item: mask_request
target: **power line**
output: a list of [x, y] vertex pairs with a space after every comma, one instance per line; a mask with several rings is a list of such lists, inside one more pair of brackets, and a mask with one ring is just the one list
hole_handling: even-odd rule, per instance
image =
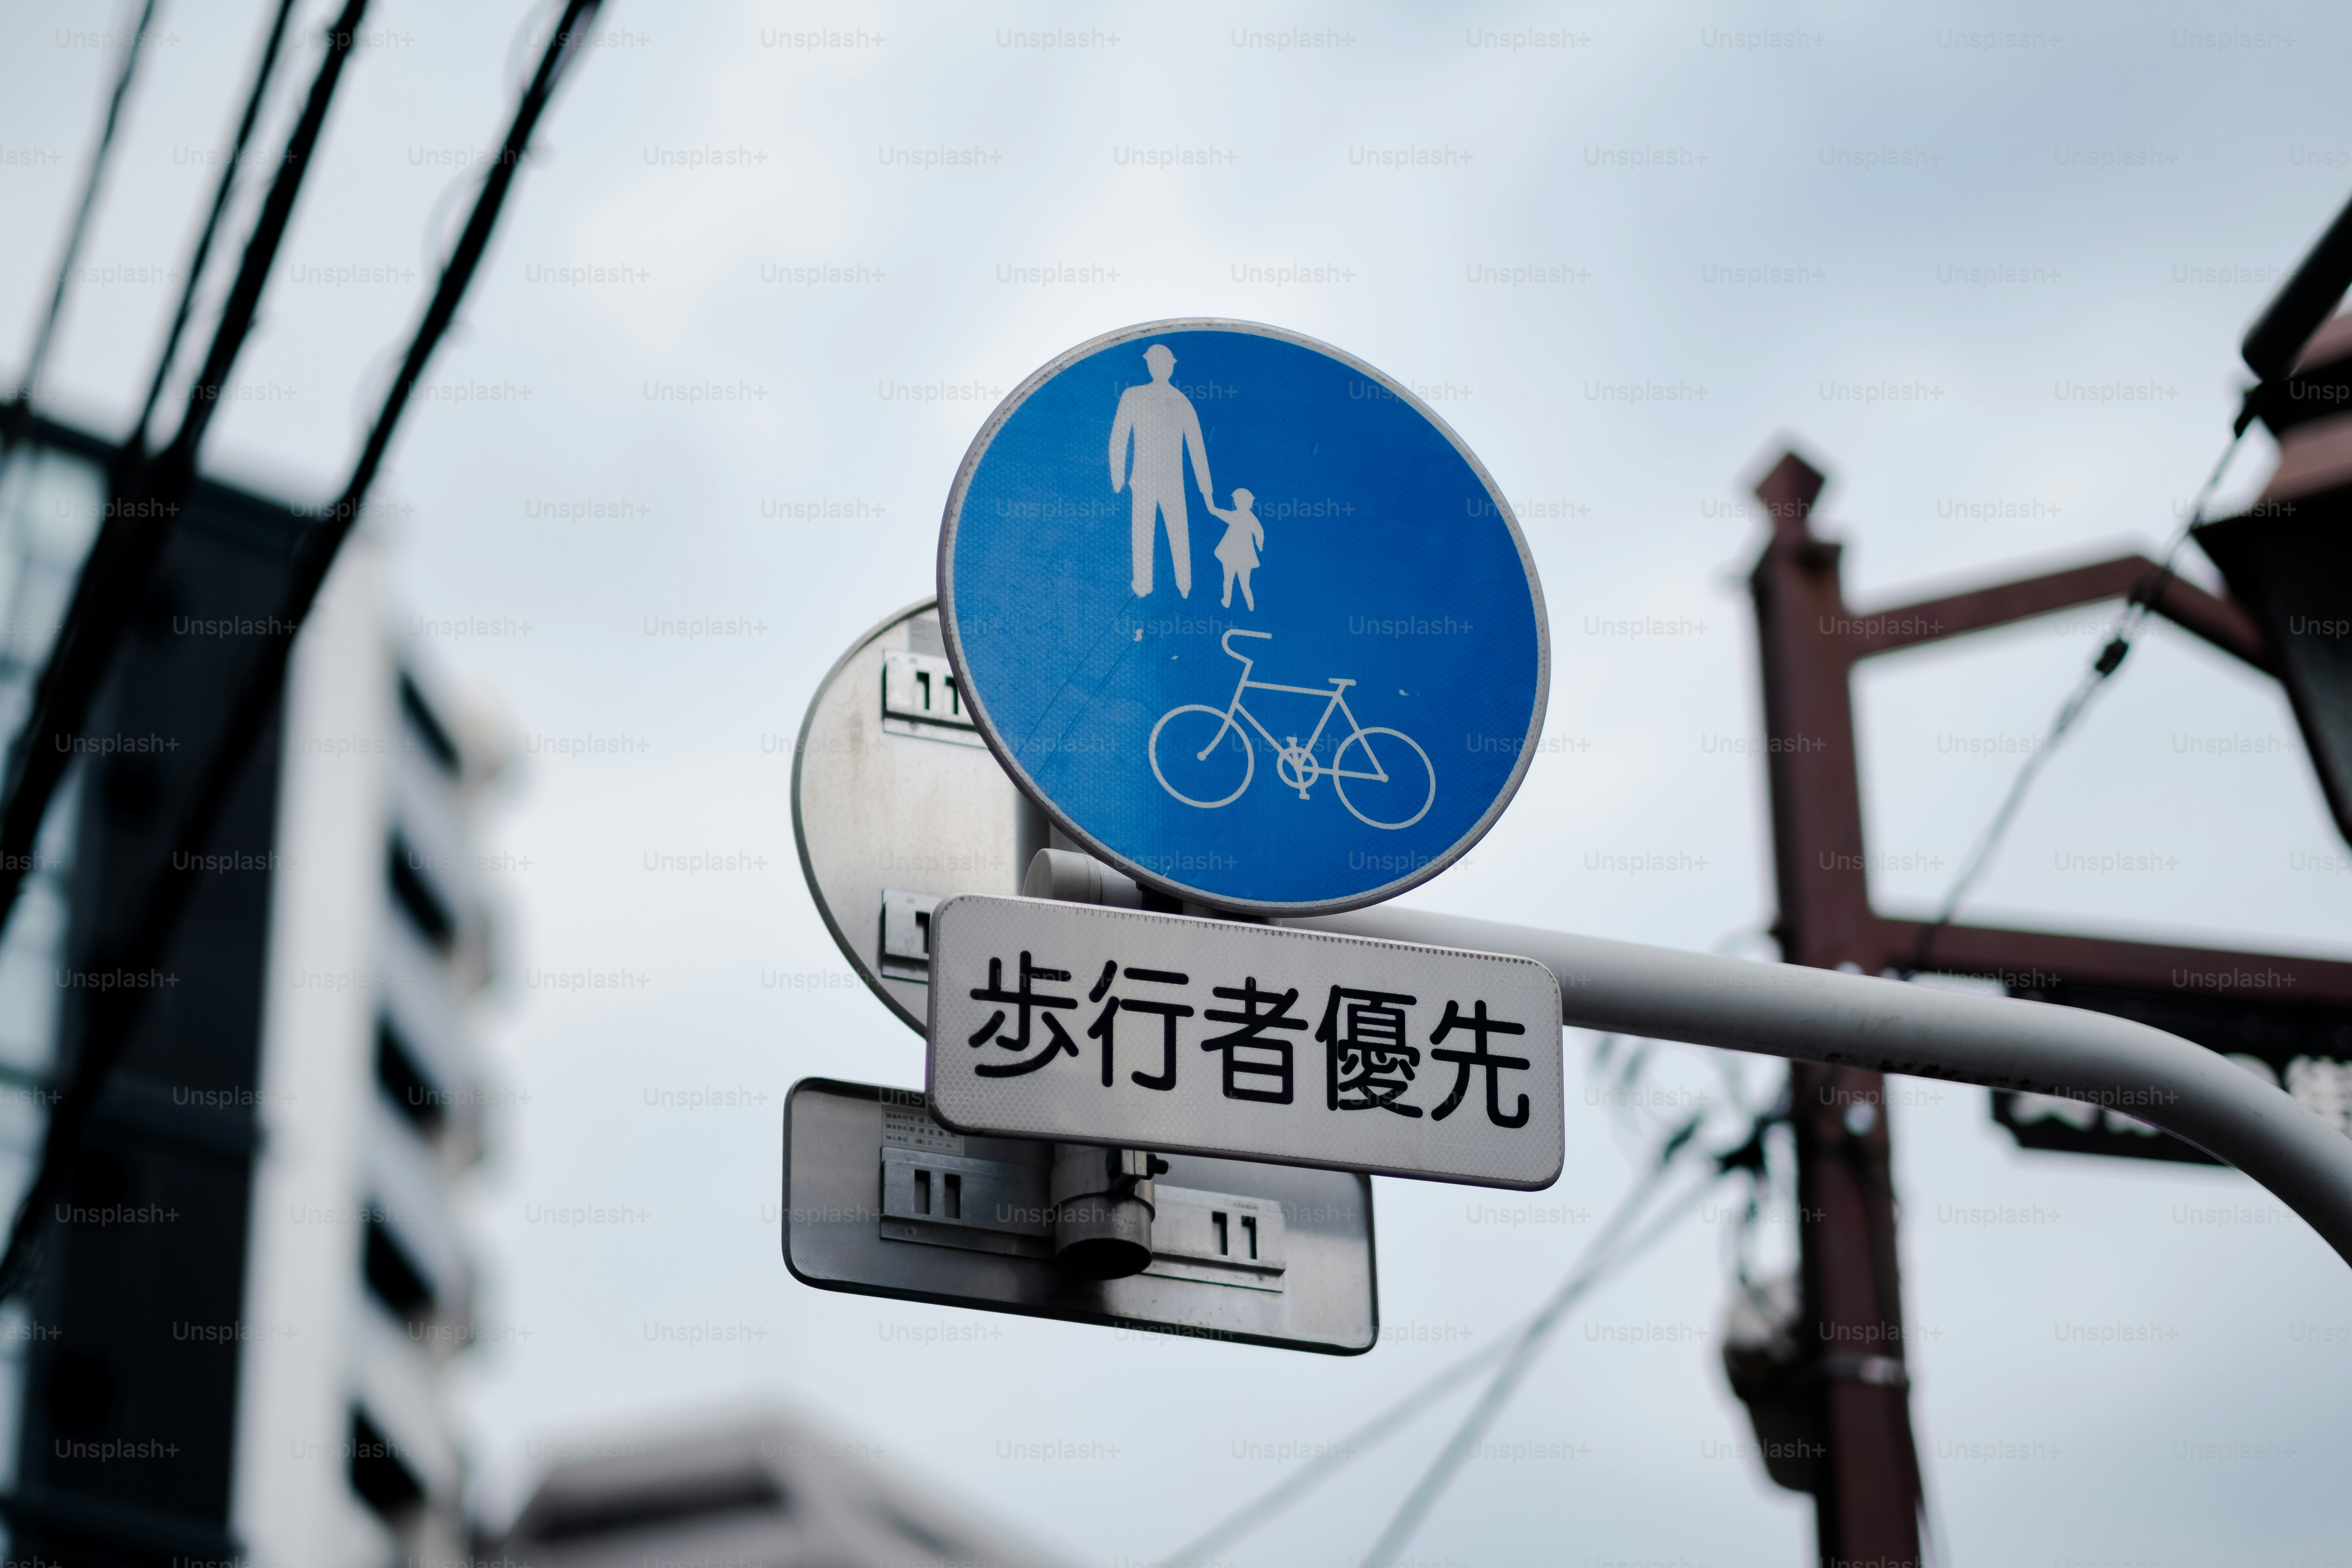
[[114, 86], [73, 222], [70, 226], [50, 298], [27, 361], [18, 395], [19, 415], [28, 411], [53, 342], [75, 268], [103, 181], [121, 115], [158, 1], [145, 0], [138, 25], [126, 41], [122, 65]]
[[1901, 972], [1905, 979], [1928, 968], [1934, 942], [1954, 920], [1959, 907], [1987, 872], [2034, 782], [2053, 752], [2126, 660], [2139, 626], [2176, 576], [2177, 556], [2203, 516], [2248, 428], [2242, 423], [2234, 431], [2197, 496], [2189, 519], [2175, 534], [2156, 570], [2136, 585], [2111, 637], [2058, 710], [2042, 738], [2021, 765], [2002, 802], [1965, 858], [1933, 919], [1921, 931], [1911, 959]]
[[1568, 1309], [1601, 1278], [1606, 1268], [1632, 1259], [1667, 1233], [1698, 1198], [1712, 1189], [1728, 1170], [1720, 1166], [1654, 1218], [1648, 1226], [1620, 1251], [1570, 1277], [1518, 1338], [1479, 1400], [1435, 1457], [1363, 1560], [1367, 1568], [1380, 1568], [1391, 1563], [1413, 1535], [1481, 1436], [1540, 1355]]
[[174, 361], [222, 218], [226, 208], [269, 85], [295, 0], [281, 0], [267, 36], [246, 105], [227, 154], [214, 198], [185, 271], [184, 286], [139, 416], [132, 426], [126, 444], [132, 452], [144, 452], [147, 430]]
[[[1528, 1323], [1439, 1371], [1370, 1420], [1328, 1447], [1325, 1453], [1297, 1472], [1230, 1514], [1163, 1560], [1168, 1568], [1202, 1562], [1216, 1550], [1244, 1537], [1283, 1510], [1478, 1370], [1512, 1352], [1537, 1323], [1562, 1310], [1621, 1260], [1613, 1247], [1664, 1181], [1698, 1123], [1694, 1120], [1672, 1141], [1643, 1177], [1625, 1196], [1577, 1260], [1553, 1297]], [[1645, 1234], [1633, 1251], [1655, 1238]]]
[[63, 620], [34, 691], [32, 707], [7, 755], [5, 798], [0, 798], [0, 931], [4, 931], [34, 858], [33, 846], [74, 748], [64, 742], [79, 728], [154, 566], [173, 537], [181, 503], [194, 486], [199, 447], [256, 318], [261, 296], [315, 149], [367, 0], [348, 0], [323, 49], [323, 58], [255, 226], [177, 431], [166, 449], [152, 458], [127, 447], [115, 465], [112, 504], [82, 565]]
[[1204, 1562], [1211, 1552], [1244, 1536], [1317, 1486], [1364, 1449], [1378, 1443], [1475, 1372], [1503, 1355], [1514, 1342], [1507, 1336], [1442, 1370], [1366, 1424], [1327, 1447], [1322, 1455], [1163, 1560], [1167, 1568]]
[[[475, 272], [537, 124], [566, 68], [583, 47], [580, 24], [596, 11], [602, 0], [568, 0], [562, 25], [550, 41], [532, 82], [519, 103], [501, 152], [413, 338], [403, 365], [341, 497], [299, 541], [271, 627], [229, 705], [229, 718], [198, 767], [188, 803], [174, 825], [170, 848], [157, 864], [136, 903], [137, 921], [117, 961], [137, 973], [161, 968], [197, 879], [191, 868], [199, 863], [279, 700], [292, 645], [343, 542], [356, 523], [392, 436], [431, 356], [446, 334]], [[147, 994], [125, 990], [105, 993], [95, 1004], [67, 1085], [53, 1103], [38, 1167], [20, 1204], [0, 1260], [0, 1300], [27, 1284], [41, 1220], [69, 1168], [81, 1132], [143, 1012]], [[338, 47], [348, 48], [363, 0], [351, 0]]]
[[[1482, 1367], [1507, 1353], [1524, 1331], [1524, 1327], [1465, 1357], [1433, 1376], [1370, 1421], [1329, 1447], [1321, 1458], [1234, 1512], [1166, 1558], [1168, 1568], [1204, 1560], [1211, 1552], [1245, 1535], [1397, 1428], [1443, 1394]], [[1572, 1267], [1568, 1279], [1571, 1282], [1591, 1268], [1654, 1193], [1668, 1167], [1662, 1162], [1621, 1200], [1619, 1207]]]

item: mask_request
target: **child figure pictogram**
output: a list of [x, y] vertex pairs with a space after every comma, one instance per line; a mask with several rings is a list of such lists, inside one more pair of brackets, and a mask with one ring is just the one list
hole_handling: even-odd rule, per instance
[[1223, 566], [1223, 606], [1229, 607], [1237, 581], [1248, 609], [1255, 610], [1249, 575], [1259, 563], [1258, 550], [1265, 542], [1264, 526], [1253, 512], [1254, 496], [1246, 488], [1233, 491], [1234, 506], [1231, 510], [1217, 509], [1211, 499], [1207, 509], [1227, 525], [1225, 533], [1213, 552]]

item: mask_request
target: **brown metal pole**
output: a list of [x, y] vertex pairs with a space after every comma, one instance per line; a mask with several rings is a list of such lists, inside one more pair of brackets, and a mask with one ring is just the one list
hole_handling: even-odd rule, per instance
[[[1811, 1426], [1826, 1450], [1815, 1469], [1818, 1558], [1824, 1568], [1908, 1568], [1920, 1563], [1917, 1463], [1908, 1413], [1884, 1079], [1877, 1072], [1796, 1063], [1790, 1073]], [[1870, 907], [1849, 679], [1858, 631], [1842, 598], [1838, 545], [1814, 538], [1808, 524], [1824, 477], [1790, 452], [1756, 487], [1772, 524], [1771, 539], [1750, 578], [1758, 616], [1780, 917], [1774, 931], [1786, 962], [1874, 973], [1884, 965], [1880, 925]]]
[[1750, 577], [1758, 617], [1780, 917], [1774, 931], [1786, 961], [1827, 968], [1849, 962], [1874, 973], [1878, 960], [1876, 922], [1870, 907], [1849, 681], [1853, 619], [1843, 601], [1839, 574], [1840, 546], [1812, 537], [1808, 521], [1824, 477], [1790, 453], [1755, 489], [1771, 518], [1772, 537]]
[[1822, 1446], [1816, 1500], [1818, 1557], [1824, 1566], [1852, 1564], [1908, 1568], [1920, 1563], [1916, 1450], [1909, 1418], [1883, 1076], [1876, 1072], [1793, 1063], [1791, 1077], [1804, 1291]]

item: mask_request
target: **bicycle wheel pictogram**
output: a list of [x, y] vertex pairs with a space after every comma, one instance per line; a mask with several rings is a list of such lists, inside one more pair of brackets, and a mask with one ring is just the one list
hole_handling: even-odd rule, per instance
[[1152, 731], [1147, 750], [1154, 775], [1170, 795], [1185, 805], [1212, 810], [1229, 804], [1245, 792], [1255, 774], [1255, 752], [1245, 732], [1230, 721], [1225, 710], [1192, 703], [1173, 709], [1160, 718]]
[[[1433, 803], [1436, 786], [1434, 769], [1423, 748], [1410, 737], [1391, 728], [1376, 727], [1355, 729], [1339, 746], [1329, 772], [1339, 795], [1350, 813], [1369, 826], [1390, 830], [1404, 828], [1420, 820]], [[1381, 738], [1376, 750], [1373, 737]]]

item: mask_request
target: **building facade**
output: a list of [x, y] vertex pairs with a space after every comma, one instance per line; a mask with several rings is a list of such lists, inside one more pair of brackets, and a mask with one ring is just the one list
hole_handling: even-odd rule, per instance
[[[0, 945], [0, 1194], [14, 1211], [95, 996], [134, 984], [149, 994], [139, 1024], [74, 1154], [69, 1194], [45, 1218], [36, 1285], [0, 1323], [1, 1395], [15, 1405], [0, 1500], [12, 1557], [74, 1566], [227, 1562], [327, 1567], [463, 1560], [462, 1460], [441, 1396], [444, 1366], [470, 1342], [471, 1265], [456, 1210], [459, 1179], [481, 1151], [481, 1095], [463, 1013], [490, 975], [490, 937], [471, 826], [495, 762], [400, 637], [373, 531], [355, 531], [299, 639], [280, 712], [248, 760], [221, 831], [190, 867], [197, 889], [163, 965], [137, 976], [109, 968], [165, 856], [171, 831], [282, 593], [293, 541], [315, 521], [282, 502], [209, 481], [193, 495], [104, 686], [44, 833], [41, 863]], [[103, 443], [46, 426], [0, 476], [0, 603], [25, 620], [23, 647], [0, 626], [0, 705], [14, 721], [39, 663], [107, 495]]]
[[482, 1560], [503, 1568], [641, 1568], [652, 1564], [737, 1564], [755, 1568], [1048, 1568], [1054, 1561], [971, 1511], [897, 1473], [877, 1446], [779, 1415], [762, 1415], [670, 1434], [618, 1435], [553, 1446], [562, 1457], [545, 1473], [509, 1532]]

